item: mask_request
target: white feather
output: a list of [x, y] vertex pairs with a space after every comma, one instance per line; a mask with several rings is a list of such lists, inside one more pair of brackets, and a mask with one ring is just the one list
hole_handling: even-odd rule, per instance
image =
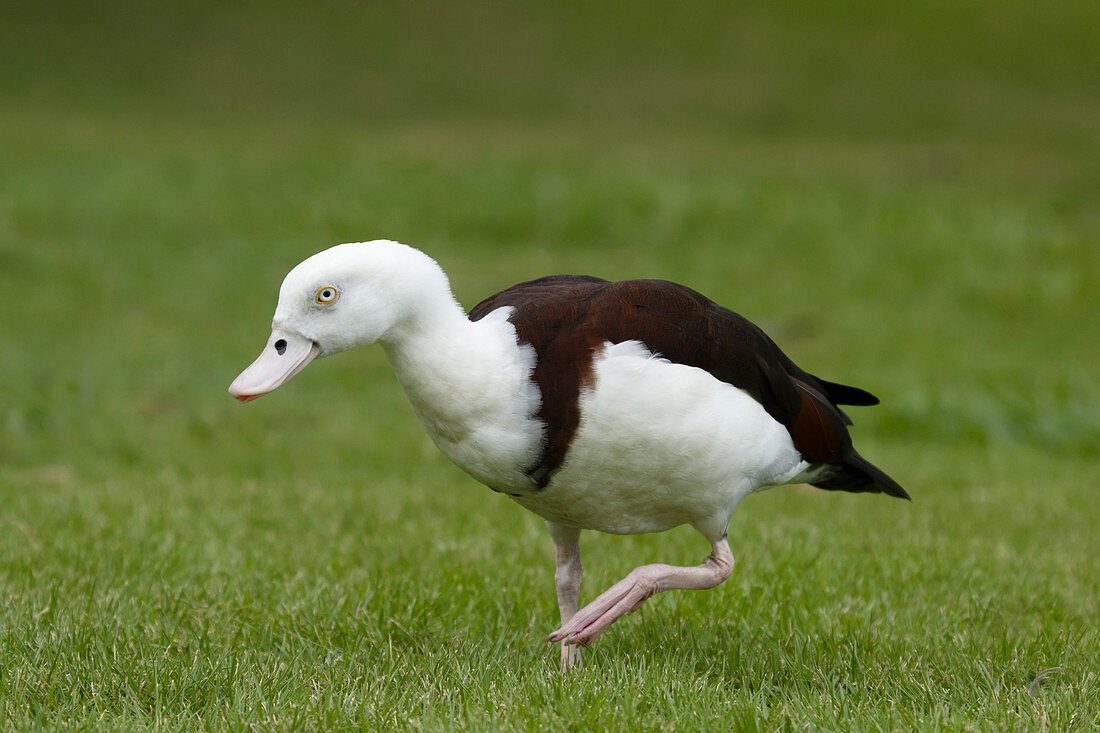
[[656, 532], [689, 522], [712, 541], [724, 536], [730, 515], [740, 501], [752, 491], [792, 481], [807, 468], [785, 428], [771, 417], [759, 403], [742, 390], [716, 379], [704, 370], [656, 357], [636, 340], [616, 344], [607, 344], [594, 362], [595, 384], [582, 394], [580, 426], [561, 469], [545, 489], [516, 498], [519, 503], [546, 518], [562, 524], [620, 534]]
[[439, 449], [466, 472], [491, 488], [513, 494], [534, 487], [524, 470], [535, 462], [542, 441], [543, 427], [534, 417], [539, 405], [539, 393], [531, 377], [536, 362], [533, 347], [519, 345], [514, 327], [506, 319], [510, 309], [498, 309], [476, 323], [468, 321], [459, 309], [459, 318], [440, 321], [437, 328], [402, 334], [383, 346], [393, 369], [426, 431]]

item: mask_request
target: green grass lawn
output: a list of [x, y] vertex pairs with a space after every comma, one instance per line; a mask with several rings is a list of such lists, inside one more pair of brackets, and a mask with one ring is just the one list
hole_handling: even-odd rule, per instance
[[[681, 13], [664, 6], [347, 3], [226, 7], [196, 1], [159, 5], [93, 4], [5, 9], [0, 28], [0, 648], [0, 728], [190, 729], [1059, 730], [1100, 728], [1100, 135], [1099, 11], [1093, 3], [975, 5], [836, 2], [791, 6], [702, 4]], [[664, 593], [595, 642], [581, 671], [563, 679], [544, 636], [557, 626], [550, 541], [538, 518], [465, 477], [429, 444], [377, 347], [318, 362], [280, 391], [242, 408], [224, 390], [264, 343], [281, 276], [306, 255], [340, 241], [396, 237], [437, 257], [466, 307], [516, 281], [554, 272], [677, 279], [760, 323], [804, 369], [878, 393], [882, 406], [852, 409], [859, 449], [904, 484], [914, 502], [786, 487], [748, 499], [731, 521], [735, 576], [714, 591]], [[583, 602], [643, 562], [697, 563], [709, 549], [692, 529], [654, 536], [585, 535]]]

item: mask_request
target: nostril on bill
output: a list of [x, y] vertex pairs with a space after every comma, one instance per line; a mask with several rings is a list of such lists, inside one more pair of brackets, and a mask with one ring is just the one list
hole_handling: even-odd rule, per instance
[[287, 348], [287, 341], [284, 339], [278, 339], [274, 344], [275, 349], [280, 356], [284, 354]]

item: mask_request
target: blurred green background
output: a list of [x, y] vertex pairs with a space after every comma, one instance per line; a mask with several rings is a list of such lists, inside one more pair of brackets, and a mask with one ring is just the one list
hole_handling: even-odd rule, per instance
[[[0, 11], [0, 591], [0, 720], [15, 725], [197, 726], [274, 725], [653, 727], [730, 723], [763, 727], [1062, 726], [1096, 723], [1100, 403], [1100, 5], [1092, 1], [635, 3], [419, 2], [195, 2], [6, 3]], [[732, 523], [737, 575], [717, 592], [663, 599], [595, 645], [588, 675], [563, 685], [539, 639], [555, 624], [549, 546], [538, 519], [478, 486], [433, 451], [376, 348], [320, 362], [276, 394], [240, 409], [224, 390], [263, 344], [281, 276], [302, 258], [335, 242], [396, 238], [438, 258], [464, 306], [519, 280], [559, 272], [680, 280], [761, 324], [804, 369], [875, 391], [884, 405], [854, 413], [857, 445], [909, 489], [915, 503], [779, 489], [745, 503]], [[641, 561], [691, 562], [703, 549], [688, 529], [654, 537], [586, 539], [586, 599]], [[644, 677], [639, 698], [665, 700], [661, 720], [615, 685]], [[1042, 668], [1060, 667], [1036, 699], [1026, 689]], [[669, 656], [670, 622], [687, 653]]]

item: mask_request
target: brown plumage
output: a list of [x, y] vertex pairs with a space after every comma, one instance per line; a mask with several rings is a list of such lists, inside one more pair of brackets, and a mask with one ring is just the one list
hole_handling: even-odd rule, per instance
[[651, 352], [671, 361], [697, 367], [751, 395], [775, 420], [786, 427], [804, 460], [831, 468], [815, 485], [824, 489], [883, 493], [909, 499], [902, 487], [855, 452], [846, 426], [852, 423], [838, 405], [875, 405], [879, 400], [864, 390], [819, 379], [796, 366], [757, 325], [689, 288], [664, 280], [633, 280], [613, 282], [587, 276], [552, 276], [521, 283], [487, 298], [471, 310], [468, 317], [475, 322], [499, 307], [508, 306], [520, 341], [535, 348], [537, 361], [533, 376], [542, 397], [537, 417], [547, 426], [542, 453], [528, 472], [537, 485], [544, 488], [564, 460], [580, 421], [579, 398], [582, 388], [591, 382], [593, 355], [607, 342], [641, 341]]

